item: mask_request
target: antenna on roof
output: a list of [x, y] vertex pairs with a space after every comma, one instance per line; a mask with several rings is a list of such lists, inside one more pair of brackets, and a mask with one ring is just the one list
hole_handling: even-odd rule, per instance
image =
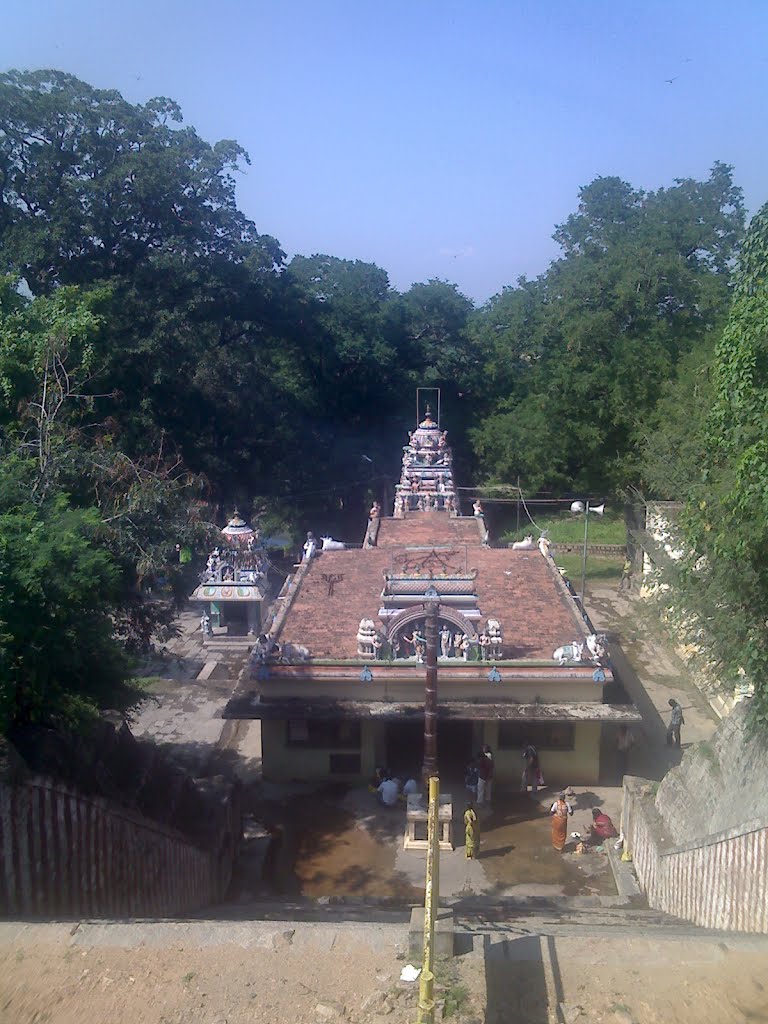
[[418, 426], [423, 417], [421, 409], [421, 392], [427, 392], [430, 397], [425, 403], [425, 410], [431, 401], [436, 408], [436, 414], [435, 419], [437, 428], [440, 429], [441, 411], [441, 388], [418, 387], [416, 390], [416, 414], [415, 425]]

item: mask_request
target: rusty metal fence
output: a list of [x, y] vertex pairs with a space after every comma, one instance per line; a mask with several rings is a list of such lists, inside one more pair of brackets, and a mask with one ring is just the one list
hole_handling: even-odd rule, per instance
[[651, 907], [707, 928], [751, 933], [768, 934], [768, 821], [757, 820], [684, 844], [671, 844], [653, 802], [653, 784], [643, 779], [624, 777], [622, 828], [626, 848], [631, 852], [637, 877]]

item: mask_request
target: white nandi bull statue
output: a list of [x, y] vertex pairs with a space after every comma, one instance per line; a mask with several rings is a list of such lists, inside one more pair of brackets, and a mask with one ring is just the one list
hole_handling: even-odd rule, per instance
[[321, 537], [322, 545], [322, 551], [332, 551], [345, 550], [345, 543], [334, 540], [330, 537]]
[[596, 664], [600, 664], [603, 659], [608, 655], [604, 644], [606, 637], [602, 634], [592, 634], [586, 637], [586, 645], [592, 659]]
[[566, 644], [556, 649], [553, 653], [553, 660], [557, 661], [560, 665], [565, 665], [568, 661], [579, 663], [583, 660], [584, 644], [575, 641], [569, 644]]
[[513, 542], [512, 546], [512, 550], [536, 550], [536, 544], [534, 543], [532, 535], [526, 535], [522, 541]]

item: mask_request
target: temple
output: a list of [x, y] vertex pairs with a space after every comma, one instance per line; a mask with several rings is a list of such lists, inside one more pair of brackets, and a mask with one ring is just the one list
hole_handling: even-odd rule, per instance
[[266, 594], [266, 564], [258, 531], [253, 529], [236, 512], [221, 532], [221, 541], [208, 555], [206, 566], [198, 585], [189, 598], [201, 608], [201, 628], [205, 642], [257, 635], [261, 627], [262, 607]]
[[457, 774], [486, 743], [493, 748], [498, 783], [519, 785], [522, 746], [535, 743], [546, 781], [591, 785], [599, 781], [601, 739], [605, 730], [640, 720], [632, 704], [608, 704], [602, 697], [613, 676], [605, 652], [556, 566], [545, 541], [507, 548], [491, 547], [481, 503], [475, 500], [472, 515], [461, 515], [448, 437], [427, 408], [403, 449], [402, 471], [390, 517], [374, 502], [361, 547], [319, 551], [313, 541], [280, 595], [270, 632], [262, 636], [253, 651], [249, 692], [234, 695], [224, 714], [229, 719], [261, 719], [264, 777], [276, 780], [332, 778], [357, 782], [370, 778], [378, 765], [408, 776], [417, 773], [422, 765], [427, 602], [438, 602], [438, 762], [441, 772]]

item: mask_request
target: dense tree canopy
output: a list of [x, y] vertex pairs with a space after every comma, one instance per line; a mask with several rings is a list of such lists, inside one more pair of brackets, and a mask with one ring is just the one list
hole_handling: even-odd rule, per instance
[[744, 219], [740, 191], [733, 185], [730, 169], [718, 163], [705, 183], [681, 180], [672, 188], [644, 194], [616, 178], [600, 178], [582, 190], [579, 209], [554, 234], [566, 253], [537, 281], [506, 290], [481, 310], [476, 328], [499, 383], [491, 412], [473, 436], [487, 474], [510, 478], [518, 474], [532, 487], [576, 488], [597, 492], [616, 491], [639, 478], [638, 446], [662, 385], [675, 374], [678, 361], [722, 321], [728, 306], [728, 269], [734, 257]]
[[[255, 512], [269, 528], [338, 530], [348, 540], [360, 539], [365, 504], [397, 476], [399, 439], [412, 423], [416, 386], [438, 386], [464, 484], [521, 479], [523, 487], [603, 493], [646, 484], [662, 496], [679, 497], [699, 484], [692, 466], [722, 433], [716, 474], [724, 522], [761, 511], [759, 413], [751, 396], [762, 387], [744, 324], [729, 326], [726, 336], [740, 340], [719, 353], [716, 384], [706, 370], [730, 304], [729, 279], [744, 223], [741, 196], [728, 167], [717, 163], [706, 181], [678, 180], [671, 187], [646, 193], [615, 177], [601, 177], [581, 189], [578, 208], [555, 232], [563, 254], [535, 281], [521, 280], [476, 310], [451, 282], [431, 279], [398, 293], [375, 264], [318, 254], [286, 260], [276, 240], [263, 234], [236, 206], [236, 178], [249, 156], [232, 140], [209, 144], [183, 123], [178, 105], [162, 97], [138, 106], [56, 70], [0, 74], [0, 271], [9, 275], [0, 281], [0, 451], [5, 461], [0, 511], [12, 542], [0, 557], [0, 664], [4, 716], [36, 716], [47, 706], [64, 715], [100, 704], [125, 671], [121, 651], [144, 646], [169, 626], [170, 610], [141, 593], [144, 580], [174, 572], [166, 556], [176, 542], [195, 543], [235, 505]], [[734, 315], [757, 321], [759, 245], [750, 241]], [[52, 633], [84, 648], [46, 675], [35, 653]], [[741, 394], [739, 417], [730, 427], [721, 396], [712, 421], [705, 417], [712, 390]], [[48, 593], [56, 608], [36, 599], [45, 572], [58, 572], [67, 555], [72, 577]], [[762, 541], [731, 551], [720, 537], [718, 549], [758, 564]], [[67, 595], [86, 570], [94, 574], [93, 597]], [[85, 665], [103, 667], [86, 687], [74, 678]], [[55, 526], [59, 536], [39, 546], [40, 532]]]
[[706, 459], [701, 462], [697, 482], [690, 488], [683, 524], [692, 552], [685, 566], [688, 600], [704, 619], [715, 640], [713, 650], [724, 678], [735, 679], [741, 669], [756, 686], [758, 697], [756, 713], [768, 728], [768, 437], [765, 432], [768, 421], [768, 206], [764, 206], [751, 222], [742, 249], [733, 305], [716, 351], [714, 367], [714, 399], [705, 429]]

